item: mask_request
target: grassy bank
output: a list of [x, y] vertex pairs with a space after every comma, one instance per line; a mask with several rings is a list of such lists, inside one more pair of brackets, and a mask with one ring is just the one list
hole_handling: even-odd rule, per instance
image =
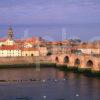
[[69, 72], [67, 71], [72, 72], [80, 74], [83, 74], [90, 77], [100, 77], [100, 71], [92, 71], [91, 69], [81, 68], [74, 67], [70, 66], [57, 66], [58, 69], [62, 71]]

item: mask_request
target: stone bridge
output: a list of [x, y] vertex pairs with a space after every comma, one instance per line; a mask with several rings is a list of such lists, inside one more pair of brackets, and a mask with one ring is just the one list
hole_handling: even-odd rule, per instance
[[88, 70], [88, 68], [93, 70], [94, 71], [100, 71], [100, 57], [93, 56], [89, 55], [84, 55], [70, 54], [58, 54], [56, 55], [52, 55], [52, 61], [56, 63], [57, 64], [65, 65], [71, 67], [72, 67], [87, 68]]

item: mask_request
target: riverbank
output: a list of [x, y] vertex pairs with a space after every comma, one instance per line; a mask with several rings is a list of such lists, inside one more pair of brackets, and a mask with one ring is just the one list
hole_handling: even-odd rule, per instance
[[0, 65], [0, 69], [4, 69], [15, 68], [37, 68], [35, 67], [39, 68], [40, 66], [40, 68], [49, 67], [56, 68], [60, 70], [66, 72], [70, 72], [68, 71], [73, 72], [79, 74], [83, 74], [90, 77], [100, 77], [100, 71], [91, 71], [93, 70], [86, 68], [88, 69], [84, 68], [81, 68], [69, 66], [59, 65], [54, 64], [56, 63], [39, 63], [41, 64], [35, 63], [30, 63], [26, 64], [5, 64], [7, 65], [4, 64]]
[[6, 65], [4, 64], [0, 65], [0, 69], [4, 69], [7, 68], [5, 69], [10, 68], [29, 68], [42, 67], [40, 68], [47, 67], [55, 67], [56, 69], [56, 64], [54, 63], [39, 63], [41, 64], [35, 63], [31, 63], [29, 64], [12, 64]]
[[88, 68], [81, 68], [69, 66], [58, 65], [60, 66], [57, 66], [57, 70], [58, 69], [65, 72], [71, 72], [79, 74], [83, 74], [89, 77], [100, 77], [100, 71], [94, 71]]

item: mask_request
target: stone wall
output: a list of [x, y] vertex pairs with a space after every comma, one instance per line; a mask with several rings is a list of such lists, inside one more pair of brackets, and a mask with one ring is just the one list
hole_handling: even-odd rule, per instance
[[7, 65], [20, 64], [30, 64], [38, 62], [47, 63], [47, 62], [51, 62], [51, 58], [50, 57], [46, 57], [42, 56], [44, 57], [1, 57], [0, 60], [0, 65]]
[[[83, 55], [69, 54], [61, 54], [57, 55], [48, 56], [34, 57], [8, 57], [0, 58], [0, 65], [9, 65], [24, 64], [32, 64], [37, 62], [44, 63], [53, 63], [57, 64], [64, 65], [72, 67], [86, 68], [90, 68], [95, 71], [100, 71], [100, 57], [95, 57], [87, 55]], [[69, 62], [65, 63], [67, 62], [64, 62], [64, 58], [67, 56], [69, 58]], [[80, 62], [80, 63], [79, 65], [75, 65], [75, 62], [77, 58]], [[90, 61], [92, 61], [93, 65], [89, 64], [92, 66], [87, 66], [87, 62]], [[58, 60], [56, 58], [57, 56]]]
[[[52, 55], [52, 62], [53, 60], [56, 64], [60, 65], [64, 65], [72, 67], [76, 67], [80, 68], [91, 69], [95, 71], [100, 71], [100, 57], [97, 57], [89, 55], [83, 55], [69, 54], [60, 54], [56, 55]], [[79, 65], [75, 65], [76, 58], [77, 59], [78, 59], [80, 63]], [[69, 61], [64, 63], [64, 59], [66, 56], [69, 60]], [[89, 66], [86, 64], [90, 61], [91, 62]], [[93, 62], [93, 66], [92, 64]]]

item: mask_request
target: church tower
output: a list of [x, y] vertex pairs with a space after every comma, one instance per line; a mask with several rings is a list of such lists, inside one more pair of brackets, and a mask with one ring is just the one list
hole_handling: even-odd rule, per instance
[[13, 30], [11, 26], [10, 27], [8, 30], [8, 38], [9, 40], [13, 40]]

